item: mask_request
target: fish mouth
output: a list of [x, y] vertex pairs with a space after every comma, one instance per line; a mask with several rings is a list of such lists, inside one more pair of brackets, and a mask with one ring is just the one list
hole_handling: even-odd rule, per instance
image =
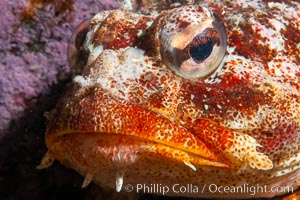
[[[153, 157], [158, 158], [172, 162], [183, 163], [196, 172], [198, 166], [212, 166], [216, 167], [229, 168], [231, 165], [230, 161], [223, 155], [218, 152], [214, 147], [204, 141], [200, 138], [194, 136], [183, 128], [174, 128], [172, 136], [167, 136], [162, 139], [162, 135], [140, 134], [133, 132], [113, 133], [115, 132], [96, 132], [84, 131], [62, 130], [58, 132], [52, 133], [48, 130], [47, 134], [46, 143], [49, 151], [55, 159], [64, 160], [86, 160], [88, 155], [96, 151], [98, 156], [92, 155], [88, 156], [90, 161], [89, 166], [99, 163], [95, 167], [100, 165], [99, 160], [105, 160], [109, 159], [115, 161], [112, 165], [117, 165], [114, 167], [123, 167], [134, 164], [136, 159], [144, 159], [151, 160]], [[150, 132], [150, 126], [144, 128]], [[67, 152], [74, 152], [68, 155], [67, 156]], [[156, 115], [156, 117], [161, 118], [161, 116]], [[80, 165], [80, 161], [75, 165]], [[172, 123], [167, 120], [170, 124]], [[74, 165], [74, 163], [69, 165]]]
[[[202, 169], [197, 168], [200, 166], [209, 168], [213, 167], [227, 169], [227, 163], [210, 160], [193, 153], [147, 139], [134, 136], [118, 134], [111, 134], [95, 132], [65, 132], [60, 135], [55, 137], [48, 146], [48, 151], [38, 168], [44, 168], [43, 162], [52, 159], [57, 160], [66, 166], [72, 168], [85, 177], [82, 187], [86, 187], [92, 180], [104, 187], [116, 188], [117, 192], [121, 190], [124, 181], [131, 184], [147, 182], [150, 181], [149, 184], [153, 182], [164, 183], [187, 181], [192, 176], [202, 173]], [[167, 174], [173, 169], [171, 176], [161, 175], [160, 174]], [[116, 180], [114, 184], [113, 180]]]
[[[93, 160], [87, 165], [91, 166], [98, 162], [95, 167], [101, 165], [98, 159], [103, 160], [109, 159], [116, 162], [112, 163], [116, 167], [125, 167], [134, 164], [136, 159], [143, 159], [147, 158], [148, 160], [154, 157], [168, 160], [171, 162], [183, 163], [190, 168], [195, 171], [197, 170], [197, 166], [211, 166], [228, 168], [231, 165], [229, 161], [208, 148], [203, 147], [203, 151], [207, 151], [207, 155], [210, 154], [211, 159], [198, 154], [203, 154], [203, 152], [193, 152], [188, 149], [182, 149], [179, 143], [177, 147], [163, 143], [164, 141], [157, 142], [150, 139], [130, 135], [96, 132], [65, 132], [56, 137], [47, 145], [50, 152], [55, 155], [60, 155], [57, 157], [72, 157], [71, 160], [85, 160], [86, 163], [89, 156], [88, 160]], [[64, 154], [71, 151], [74, 152], [67, 156], [62, 154]], [[97, 151], [98, 158], [93, 155]]]
[[[162, 157], [169, 158], [170, 160], [182, 162], [194, 170], [199, 166], [215, 166], [228, 168], [232, 163], [212, 145], [203, 140], [201, 137], [194, 134], [186, 128], [175, 123], [158, 113], [149, 109], [135, 104], [129, 103], [113, 97], [105, 98], [106, 97], [102, 91], [91, 91], [90, 93], [84, 92], [84, 99], [78, 95], [75, 99], [71, 92], [66, 94], [58, 103], [56, 108], [48, 114], [48, 127], [46, 135], [46, 145], [50, 152], [56, 149], [64, 148], [63, 146], [71, 145], [70, 141], [74, 141], [69, 138], [80, 138], [80, 143], [88, 145], [86, 141], [93, 137], [97, 137], [99, 145], [95, 144], [98, 148], [107, 149], [103, 153], [112, 158], [115, 152], [122, 152], [122, 149], [126, 149], [130, 148], [136, 152], [141, 152]], [[63, 155], [57, 156], [54, 151], [52, 156], [56, 159]], [[72, 148], [78, 149], [75, 144]], [[113, 144], [112, 140], [118, 142]], [[58, 148], [58, 144], [63, 147]], [[107, 141], [102, 144], [101, 141]]]
[[[129, 183], [138, 183], [146, 180], [166, 183], [177, 182], [186, 182], [194, 179], [205, 181], [209, 177], [214, 177], [214, 173], [218, 171], [219, 175], [215, 177], [217, 182], [224, 172], [229, 172], [233, 175], [247, 163], [253, 168], [264, 169], [272, 169], [272, 162], [262, 153], [256, 151], [257, 144], [254, 138], [231, 131], [215, 123], [205, 119], [194, 120], [192, 124], [185, 126], [180, 125], [160, 113], [136, 104], [128, 102], [106, 94], [101, 89], [93, 88], [88, 91], [84, 90], [83, 94], [73, 95], [72, 89], [65, 94], [58, 103], [55, 109], [48, 114], [48, 124], [46, 136], [46, 144], [48, 151], [38, 167], [39, 169], [49, 167], [55, 159], [68, 167], [72, 168], [85, 177], [82, 187], [86, 186], [93, 180], [101, 185], [105, 185], [111, 188], [115, 187], [117, 191], [121, 190], [124, 176]], [[112, 182], [112, 176], [117, 178]], [[170, 173], [173, 169], [177, 173]]]
[[[115, 152], [121, 151], [127, 144], [133, 146], [135, 143], [148, 148], [142, 148], [142, 152], [147, 152], [153, 155], [169, 158], [170, 160], [179, 161], [194, 169], [198, 166], [212, 166], [230, 168], [239, 168], [249, 163], [252, 168], [263, 169], [263, 170], [272, 168], [272, 161], [264, 154], [256, 151], [256, 147], [259, 145], [254, 138], [246, 135], [235, 133], [215, 123], [202, 119], [195, 120], [193, 123], [184, 127], [170, 120], [166, 117], [156, 112], [142, 106], [124, 101], [112, 96], [106, 95], [102, 90], [91, 88], [90, 90], [83, 93], [84, 97], [77, 95], [74, 96], [72, 90], [63, 97], [52, 112], [48, 116], [49, 120], [46, 138], [46, 145], [51, 152], [53, 144], [58, 142], [62, 146], [70, 145], [70, 143], [64, 142], [66, 138], [78, 137], [82, 138], [81, 143], [86, 144], [85, 140], [97, 134], [104, 141], [108, 141], [115, 136], [119, 142], [115, 144], [111, 144]], [[110, 147], [104, 144], [108, 153]], [[112, 152], [107, 154], [108, 157], [112, 157]], [[140, 149], [136, 144], [135, 149]], [[95, 146], [102, 148], [100, 144]], [[52, 153], [56, 159], [55, 153]]]

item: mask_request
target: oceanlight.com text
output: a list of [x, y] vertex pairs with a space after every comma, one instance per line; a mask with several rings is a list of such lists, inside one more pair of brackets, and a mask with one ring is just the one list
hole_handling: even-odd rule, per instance
[[128, 192], [145, 193], [155, 194], [162, 195], [174, 194], [174, 193], [183, 195], [184, 194], [195, 194], [193, 195], [206, 193], [217, 194], [248, 194], [254, 196], [259, 193], [293, 193], [293, 186], [274, 186], [260, 185], [258, 184], [254, 185], [244, 184], [237, 186], [224, 186], [213, 184], [206, 184], [202, 185], [192, 184], [175, 184], [171, 185], [157, 184], [138, 184], [134, 185], [128, 184], [124, 186], [124, 190]]

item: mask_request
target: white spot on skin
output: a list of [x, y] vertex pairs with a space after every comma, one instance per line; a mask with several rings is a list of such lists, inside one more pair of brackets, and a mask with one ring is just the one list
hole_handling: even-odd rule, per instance
[[119, 4], [123, 6], [121, 7], [128, 10], [133, 10], [134, 8], [131, 0], [124, 0]]
[[227, 51], [230, 55], [235, 52], [236, 47], [232, 47], [228, 46], [227, 49]]
[[281, 11], [285, 9], [286, 8], [286, 4], [277, 2], [268, 2], [268, 4], [267, 4], [269, 8], [274, 9], [275, 8], [281, 10]]
[[249, 7], [253, 8], [257, 10], [261, 10], [262, 8], [262, 7], [261, 3], [257, 3], [257, 1], [249, 0], [245, 0], [241, 1], [232, 1], [232, 2], [234, 5], [235, 6], [241, 7], [245, 9], [249, 9]]
[[[98, 13], [90, 20], [94, 23], [92, 24], [97, 24], [99, 26], [101, 21], [102, 21], [107, 17], [110, 12], [108, 11], [103, 11]], [[99, 28], [97, 27], [92, 30], [96, 30]]]
[[[148, 72], [159, 74], [160, 69], [152, 66], [152, 62], [150, 58], [144, 55], [144, 51], [140, 49], [130, 47], [126, 49], [121, 49], [117, 51], [109, 50], [104, 50], [98, 59], [100, 59], [101, 65], [97, 65], [91, 66], [90, 72], [89, 76], [78, 76], [74, 78], [74, 82], [78, 82], [83, 87], [91, 87], [98, 84], [104, 89], [108, 90], [112, 94], [125, 99], [128, 99], [130, 93], [134, 87], [141, 87], [138, 79]], [[146, 92], [144, 95], [148, 96], [153, 93], [157, 92], [155, 88], [150, 88], [144, 87]], [[143, 66], [141, 67], [135, 67], [137, 66]], [[148, 60], [148, 62], [144, 61]]]
[[171, 5], [174, 7], [178, 7], [182, 5], [178, 2], [176, 2]]
[[294, 165], [296, 163], [298, 163], [299, 164], [298, 168], [299, 166], [300, 168], [300, 163], [297, 162], [300, 160], [300, 152], [299, 152], [297, 153], [290, 158], [288, 159], [282, 160], [278, 165], [282, 166], [283, 167], [288, 167]]
[[209, 106], [208, 108], [208, 105], [205, 104], [204, 107], [205, 110], [208, 110]]
[[274, 81], [276, 80], [277, 82], [283, 77], [287, 79], [293, 80], [296, 84], [297, 80], [297, 74], [299, 73], [299, 69], [297, 65], [293, 62], [291, 62], [291, 59], [286, 57], [284, 57], [279, 54], [272, 60], [269, 62], [268, 63], [268, 67], [273, 71], [276, 73], [272, 74], [276, 76], [275, 78], [274, 76]]
[[139, 37], [143, 34], [143, 30], [138, 30], [137, 35]]
[[[146, 23], [146, 27], [149, 28], [153, 23], [152, 19], [151, 21], [147, 21]], [[154, 14], [153, 16], [155, 16]]]
[[286, 26], [281, 22], [276, 19], [272, 18], [268, 19], [268, 20], [273, 26], [277, 32], [281, 31], [282, 29], [285, 30], [286, 28]]
[[300, 164], [298, 164], [298, 165], [293, 167], [292, 169], [290, 168], [288, 168], [276, 171], [274, 174], [274, 175], [278, 177], [286, 175], [290, 173], [299, 169], [300, 169]]
[[75, 76], [73, 80], [74, 82], [80, 84], [81, 87], [89, 87], [91, 83], [91, 80], [88, 78], [84, 78], [83, 76], [77, 75], [79, 76]]
[[284, 42], [285, 44], [284, 38], [283, 38], [281, 33], [270, 27], [267, 27], [256, 21], [254, 17], [253, 17], [248, 20], [252, 23], [252, 27], [254, 31], [260, 33], [261, 37], [266, 38], [266, 41], [263, 42], [262, 45], [266, 42], [270, 49], [274, 49], [278, 51], [280, 51], [284, 50]]
[[87, 62], [87, 66], [88, 65], [95, 61], [99, 55], [103, 52], [103, 47], [102, 45], [98, 45], [98, 46], [94, 48], [94, 47], [95, 46], [91, 45], [87, 48], [89, 48], [89, 53], [90, 51], [89, 57]]

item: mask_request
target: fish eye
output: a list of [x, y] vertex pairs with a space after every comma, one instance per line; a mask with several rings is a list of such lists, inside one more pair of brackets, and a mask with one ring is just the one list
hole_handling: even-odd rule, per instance
[[204, 79], [213, 74], [220, 66], [223, 60], [226, 50], [226, 33], [225, 28], [218, 18], [212, 14], [208, 15], [206, 11], [206, 16], [205, 20], [196, 23], [192, 22], [179, 32], [172, 35], [168, 35], [171, 36], [166, 44], [168, 46], [162, 53], [163, 60], [165, 61], [165, 64], [175, 71], [179, 75], [191, 79]]
[[201, 63], [205, 61], [211, 54], [213, 50], [213, 48], [215, 44], [219, 45], [220, 44], [220, 40], [218, 37], [212, 36], [212, 34], [216, 34], [218, 33], [214, 30], [209, 30], [207, 29], [195, 37], [194, 38], [187, 46], [187, 47], [183, 50], [187, 52], [189, 57], [193, 59], [193, 61], [200, 64]]
[[[226, 34], [224, 26], [218, 22], [214, 21], [210, 24], [204, 24], [208, 26], [203, 30], [192, 38], [190, 42], [182, 49], [175, 48], [174, 51], [175, 61], [173, 66], [176, 72], [180, 75], [187, 78], [205, 78], [213, 73], [218, 68], [222, 61], [224, 57], [226, 48]], [[188, 39], [192, 37], [187, 37]]]

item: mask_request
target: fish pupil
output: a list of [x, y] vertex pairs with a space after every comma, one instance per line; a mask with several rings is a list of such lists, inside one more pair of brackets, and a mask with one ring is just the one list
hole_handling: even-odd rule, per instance
[[214, 43], [213, 42], [211, 39], [206, 39], [206, 40], [199, 42], [194, 42], [194, 44], [190, 46], [189, 53], [193, 60], [198, 63], [202, 63], [206, 59], [209, 57], [212, 52]]

